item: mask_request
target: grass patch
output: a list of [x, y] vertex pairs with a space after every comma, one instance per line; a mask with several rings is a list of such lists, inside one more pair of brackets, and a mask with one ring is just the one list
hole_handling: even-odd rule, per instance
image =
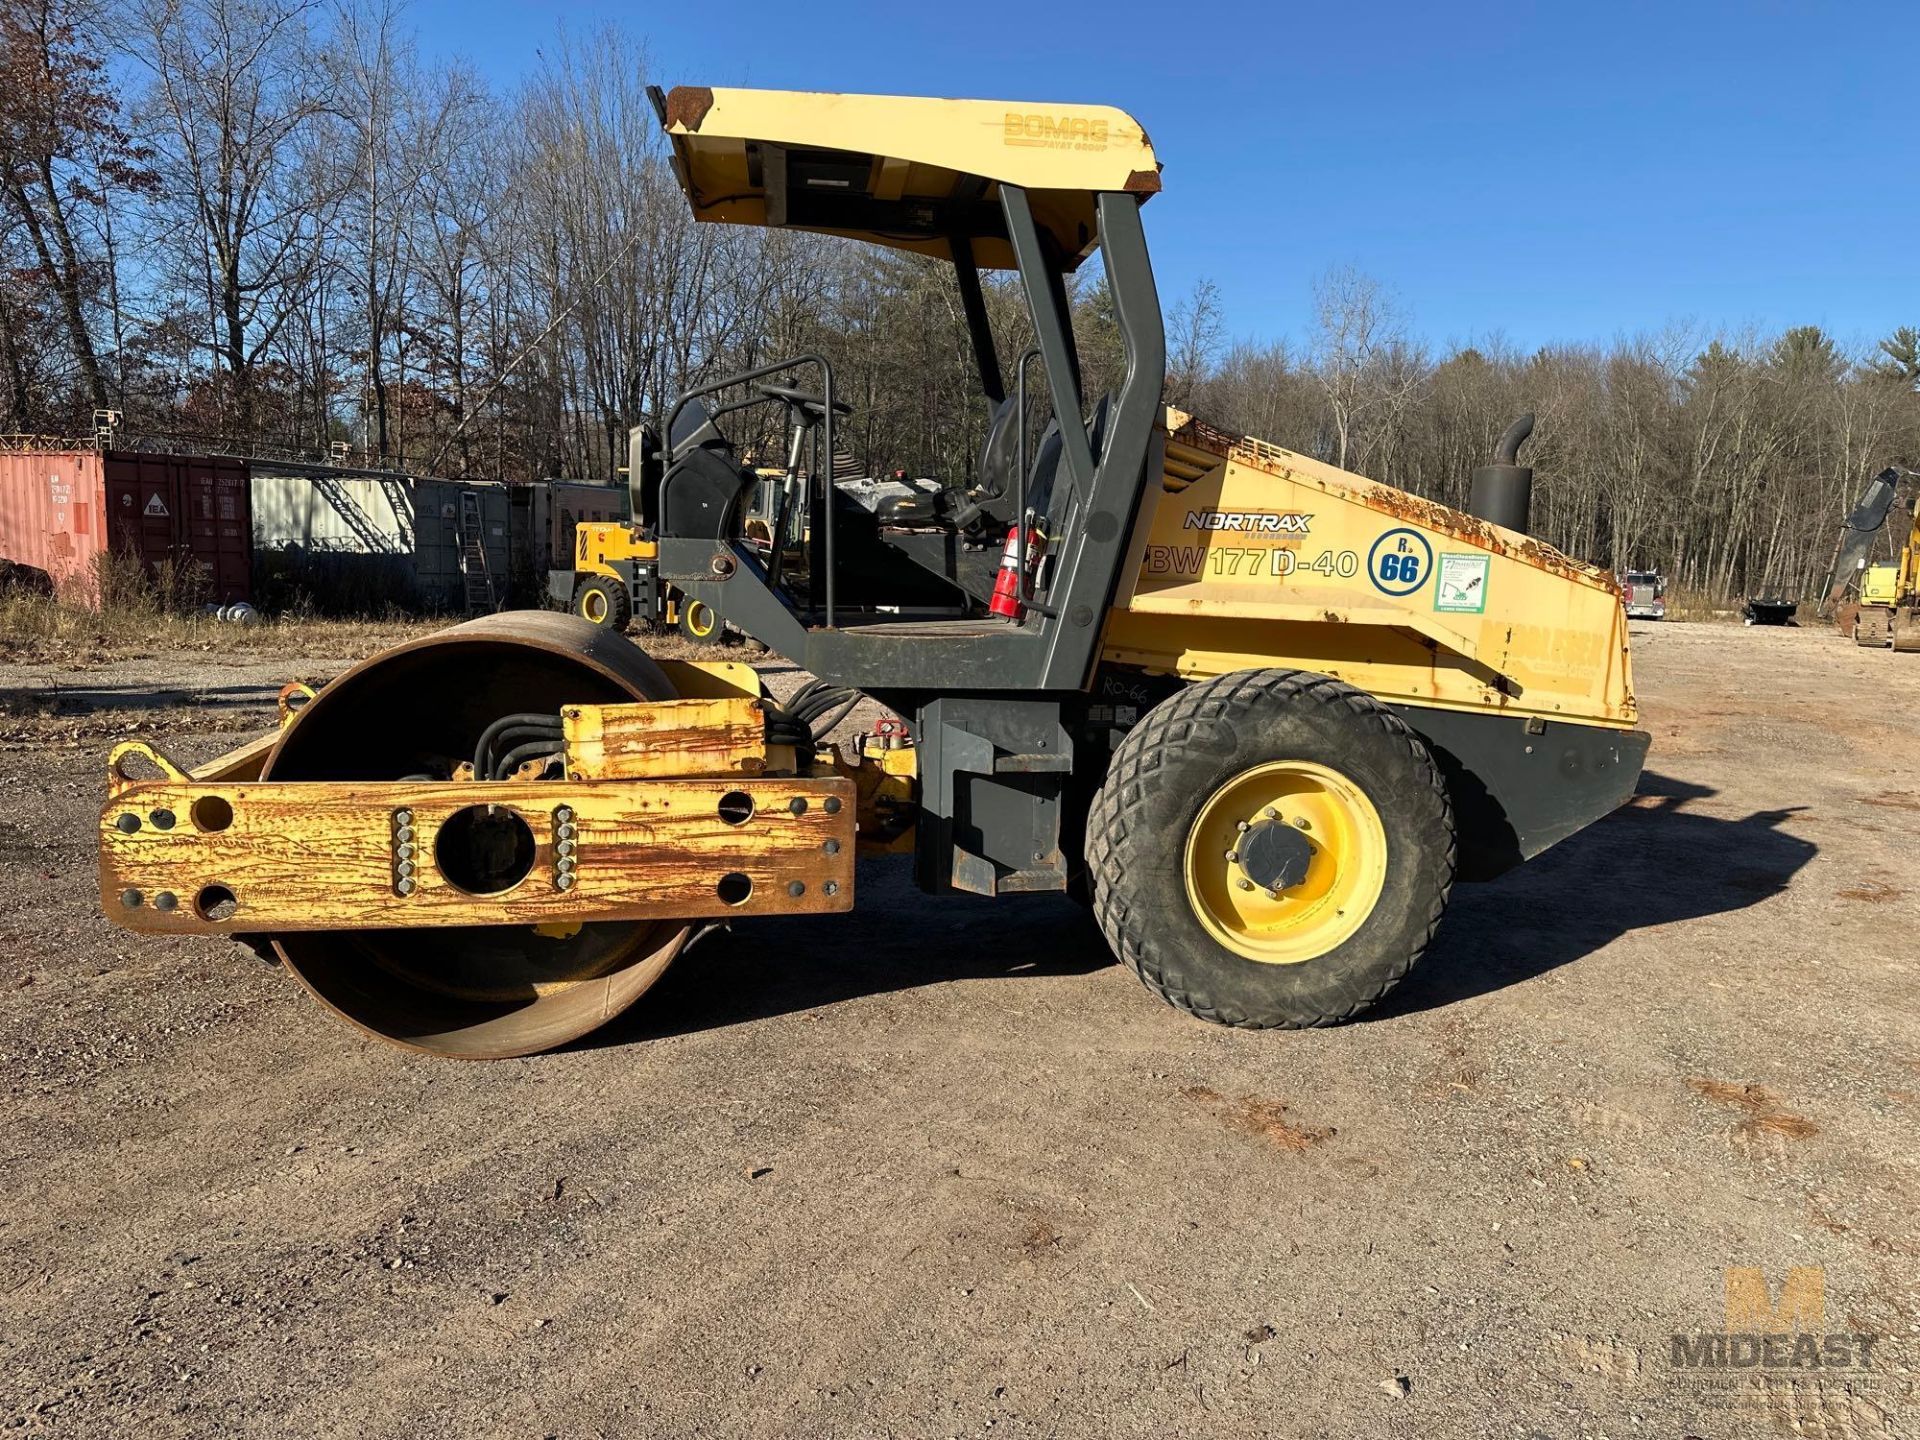
[[220, 620], [208, 612], [198, 568], [161, 564], [147, 571], [128, 557], [101, 556], [96, 561], [93, 588], [101, 598], [98, 608], [73, 602], [32, 586], [18, 585], [0, 591], [0, 660], [82, 667], [165, 651], [194, 651], [296, 658], [357, 656], [438, 629], [450, 621], [422, 620], [394, 612], [374, 617], [330, 619], [296, 611], [244, 624]]

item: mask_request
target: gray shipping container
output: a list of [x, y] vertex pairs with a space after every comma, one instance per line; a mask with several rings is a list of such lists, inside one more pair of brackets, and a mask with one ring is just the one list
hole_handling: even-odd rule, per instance
[[421, 603], [432, 609], [459, 612], [466, 609], [466, 574], [460, 561], [467, 538], [462, 529], [463, 495], [473, 495], [480, 522], [480, 539], [496, 608], [507, 604], [511, 562], [509, 487], [499, 482], [418, 480], [413, 483], [416, 583]]

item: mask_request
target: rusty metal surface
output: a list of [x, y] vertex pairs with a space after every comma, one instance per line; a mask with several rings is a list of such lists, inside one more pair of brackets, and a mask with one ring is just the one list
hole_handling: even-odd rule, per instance
[[[1510, 557], [1566, 579], [1595, 584], [1619, 594], [1618, 582], [1605, 570], [1579, 562], [1534, 537], [1508, 530], [1447, 506], [1361, 476], [1342, 473], [1351, 497], [1390, 517], [1462, 541], [1495, 554]], [[1293, 453], [1263, 440], [1228, 431], [1177, 411], [1171, 417], [1183, 421], [1169, 435], [1170, 454], [1176, 445], [1254, 467], [1273, 475], [1311, 484], [1318, 478], [1297, 468]]]
[[666, 101], [666, 122], [668, 126], [680, 125], [696, 133], [715, 102], [712, 88], [703, 86], [675, 86], [668, 94]]
[[[102, 811], [100, 884], [106, 911], [129, 930], [188, 935], [588, 922], [836, 912], [851, 908], [857, 790], [851, 779], [825, 777], [515, 782], [218, 784], [168, 779], [115, 788]], [[524, 869], [497, 889], [464, 881], [441, 843], [464, 813], [523, 829]]]

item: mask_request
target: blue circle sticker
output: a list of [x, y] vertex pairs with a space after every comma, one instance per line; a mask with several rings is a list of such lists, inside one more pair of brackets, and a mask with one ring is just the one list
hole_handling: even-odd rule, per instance
[[1386, 531], [1375, 541], [1369, 553], [1368, 574], [1376, 588], [1389, 595], [1402, 596], [1411, 594], [1426, 582], [1433, 567], [1432, 549], [1426, 538], [1417, 531], [1404, 527]]

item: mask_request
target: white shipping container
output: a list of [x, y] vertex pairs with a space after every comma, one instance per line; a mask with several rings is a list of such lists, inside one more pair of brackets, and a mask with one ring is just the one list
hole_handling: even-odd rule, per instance
[[[283, 550], [294, 546], [315, 553], [377, 553], [359, 536], [311, 478], [305, 476], [263, 474], [256, 472], [252, 478], [253, 547], [262, 550]], [[391, 552], [405, 552], [404, 530], [380, 481], [369, 479], [338, 479], [333, 482], [387, 543]]]

